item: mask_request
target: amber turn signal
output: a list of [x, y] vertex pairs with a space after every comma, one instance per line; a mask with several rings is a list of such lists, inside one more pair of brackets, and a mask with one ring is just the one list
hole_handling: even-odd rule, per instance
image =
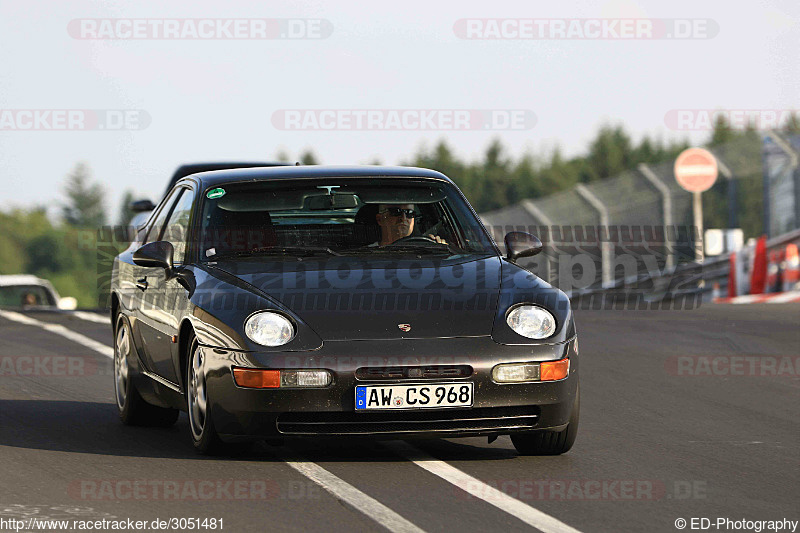
[[233, 369], [233, 374], [235, 382], [238, 386], [248, 388], [279, 388], [281, 383], [280, 370], [268, 370], [237, 368]]
[[565, 358], [560, 360], [540, 363], [540, 381], [554, 381], [564, 379], [567, 377], [569, 370], [569, 358]]

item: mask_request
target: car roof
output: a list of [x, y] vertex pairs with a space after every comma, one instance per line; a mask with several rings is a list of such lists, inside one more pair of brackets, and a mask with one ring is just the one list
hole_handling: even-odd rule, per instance
[[261, 162], [253, 161], [245, 162], [240, 161], [236, 162], [200, 162], [184, 164], [177, 168], [168, 182], [166, 193], [181, 179], [185, 177], [196, 173], [226, 169], [232, 169], [262, 167], [289, 166], [293, 163], [281, 162]]
[[16, 275], [0, 275], [0, 286], [34, 285], [39, 285], [49, 287], [49, 282], [34, 275], [22, 274], [18, 274]]
[[323, 179], [328, 177], [347, 178], [382, 177], [415, 178], [424, 178], [454, 183], [448, 177], [434, 170], [412, 167], [384, 166], [352, 166], [315, 165], [313, 166], [287, 166], [218, 170], [193, 174], [189, 179], [196, 179], [203, 189], [224, 183], [289, 179]]
[[51, 293], [57, 301], [60, 297], [60, 296], [55, 288], [49, 280], [28, 274], [17, 274], [15, 275], [0, 275], [0, 287], [17, 286], [39, 286], [44, 288]]

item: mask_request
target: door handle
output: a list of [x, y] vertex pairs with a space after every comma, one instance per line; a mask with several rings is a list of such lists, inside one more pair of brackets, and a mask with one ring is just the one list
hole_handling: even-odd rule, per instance
[[136, 281], [136, 287], [143, 291], [147, 289], [148, 287], [148, 283], [146, 278], [143, 278]]

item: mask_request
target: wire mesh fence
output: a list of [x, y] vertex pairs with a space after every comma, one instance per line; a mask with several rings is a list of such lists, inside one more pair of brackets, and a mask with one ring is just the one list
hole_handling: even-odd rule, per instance
[[[480, 214], [499, 245], [508, 231], [527, 231], [540, 237], [545, 250], [537, 256], [519, 262], [563, 290], [569, 291], [627, 285], [632, 281], [648, 283], [652, 290], [658, 289], [652, 280], [682, 264], [694, 261], [698, 232], [694, 224], [691, 194], [680, 187], [675, 179], [672, 161], [641, 166], [611, 178], [586, 184], [545, 197], [524, 200], [504, 208]], [[754, 134], [736, 138], [734, 142], [717, 146], [712, 149], [719, 163], [720, 175], [714, 187], [703, 195], [706, 227], [743, 227], [747, 236], [758, 236], [766, 230], [775, 235], [798, 227], [800, 199], [799, 171], [789, 155]], [[763, 198], [766, 190], [771, 191], [766, 198], [773, 210], [770, 229], [763, 226], [767, 218]], [[768, 155], [776, 158], [770, 165], [770, 188], [765, 188], [763, 181]], [[799, 137], [793, 148], [800, 152]]]
[[800, 168], [798, 164], [798, 154], [800, 154], [800, 135], [796, 135], [786, 138], [773, 135], [766, 137], [764, 144], [764, 166], [763, 170], [765, 178], [764, 191], [765, 232], [768, 236], [773, 237], [797, 229], [800, 225]]

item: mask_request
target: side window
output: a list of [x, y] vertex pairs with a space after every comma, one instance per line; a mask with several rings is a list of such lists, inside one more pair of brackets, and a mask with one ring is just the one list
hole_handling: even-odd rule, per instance
[[175, 263], [183, 263], [185, 254], [187, 238], [189, 229], [189, 222], [191, 214], [194, 197], [194, 191], [186, 189], [176, 204], [166, 225], [165, 231], [161, 239], [172, 243], [174, 250], [174, 254], [173, 259]]
[[179, 190], [177, 191], [173, 191], [165, 202], [163, 202], [162, 207], [155, 220], [152, 224], [144, 241], [146, 243], [157, 241], [161, 233], [161, 229], [165, 223], [177, 196], [183, 191]]

